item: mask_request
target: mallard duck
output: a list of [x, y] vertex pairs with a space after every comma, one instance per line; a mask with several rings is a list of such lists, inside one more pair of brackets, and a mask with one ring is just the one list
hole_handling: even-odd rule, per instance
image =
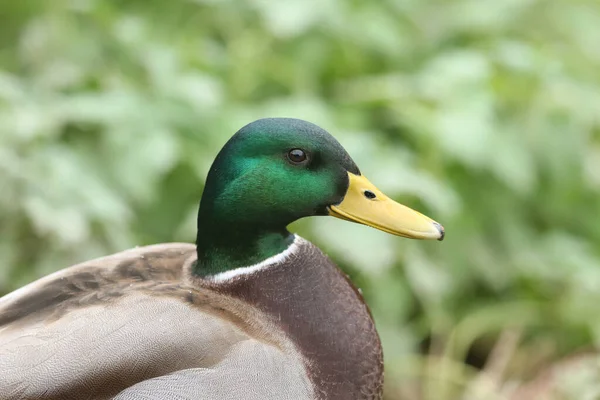
[[327, 131], [303, 120], [279, 118], [254, 121], [237, 132], [220, 151], [209, 172], [199, 208], [197, 244], [171, 243], [136, 248], [66, 268], [0, 298], [0, 399], [380, 399], [382, 395], [383, 368], [381, 344], [370, 313], [359, 292], [335, 264], [314, 245], [285, 229], [292, 222], [303, 217], [329, 215], [409, 238], [443, 240], [443, 226], [423, 215], [390, 199], [366, 179], [341, 145]]

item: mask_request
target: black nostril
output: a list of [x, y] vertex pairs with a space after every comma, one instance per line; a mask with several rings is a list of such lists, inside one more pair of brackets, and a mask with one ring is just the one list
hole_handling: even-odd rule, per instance
[[376, 198], [376, 194], [369, 190], [365, 190], [364, 192], [364, 196], [369, 199], [373, 199]]

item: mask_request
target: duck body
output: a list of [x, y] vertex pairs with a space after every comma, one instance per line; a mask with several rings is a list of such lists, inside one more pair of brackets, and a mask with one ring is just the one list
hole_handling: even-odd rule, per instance
[[246, 270], [205, 279], [194, 277], [190, 272], [196, 260], [196, 248], [190, 244], [166, 244], [137, 248], [68, 268], [33, 283], [0, 299], [0, 399], [346, 399], [380, 399], [383, 376], [382, 352], [375, 326], [362, 297], [338, 268], [313, 244], [297, 236], [288, 253]]
[[328, 215], [370, 226], [403, 237], [443, 240], [444, 230], [437, 222], [388, 198], [368, 181], [338, 142], [323, 129], [302, 120], [281, 118], [259, 120], [244, 127], [226, 143], [210, 169], [200, 204], [196, 245], [175, 243], [136, 248], [66, 268], [0, 298], [0, 400], [58, 399], [184, 400], [243, 399], [346, 400], [381, 399], [383, 388], [383, 359], [380, 341], [368, 308], [350, 281], [315, 245], [287, 231], [288, 224], [302, 217]]

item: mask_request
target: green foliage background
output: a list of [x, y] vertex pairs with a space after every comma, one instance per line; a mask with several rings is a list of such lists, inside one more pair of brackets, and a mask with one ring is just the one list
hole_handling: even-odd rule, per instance
[[[328, 252], [361, 287], [373, 311], [384, 344], [386, 364], [386, 399], [509, 399], [515, 387], [561, 356], [600, 344], [600, 3], [593, 0], [382, 0], [222, 0], [27, 0], [0, 3], [0, 295], [67, 265], [135, 246], [166, 241], [193, 241], [197, 205], [208, 169], [218, 150], [237, 129], [256, 118], [289, 115], [319, 124], [339, 139], [368, 177], [389, 195], [445, 224], [448, 237], [443, 243], [413, 242], [326, 217], [298, 222], [293, 228]], [[598, 382], [565, 384], [560, 398], [582, 399], [598, 392]]]

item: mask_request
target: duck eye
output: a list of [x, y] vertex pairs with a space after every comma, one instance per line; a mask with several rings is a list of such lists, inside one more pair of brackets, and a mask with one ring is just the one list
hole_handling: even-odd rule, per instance
[[307, 156], [305, 152], [303, 150], [299, 149], [293, 149], [288, 152], [288, 158], [291, 162], [296, 163], [301, 163], [307, 160]]

